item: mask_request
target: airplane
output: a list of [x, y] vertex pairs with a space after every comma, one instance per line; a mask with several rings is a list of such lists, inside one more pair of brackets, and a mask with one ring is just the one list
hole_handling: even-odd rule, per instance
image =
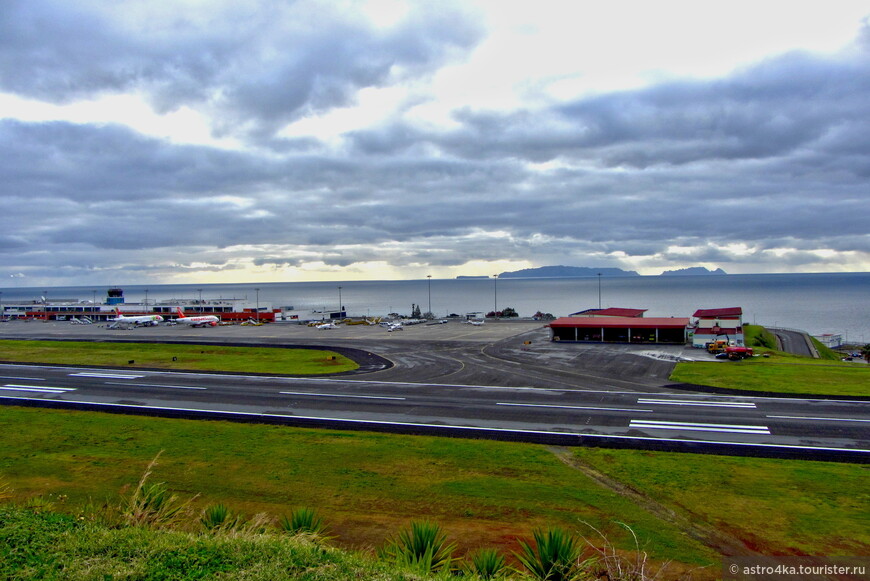
[[325, 329], [323, 330], [330, 329], [335, 329], [336, 325], [332, 323], [326, 323], [315, 326], [318, 329]]
[[475, 326], [480, 326], [485, 324], [485, 321], [481, 320], [478, 321], [474, 320], [469, 320], [468, 323]]
[[213, 327], [218, 325], [220, 322], [220, 318], [214, 315], [185, 316], [181, 308], [182, 307], [177, 307], [178, 317], [174, 320], [178, 324], [184, 324], [189, 325], [192, 327], [199, 327], [208, 325]]
[[120, 310], [117, 306], [115, 310], [117, 317], [108, 321], [111, 323], [108, 328], [130, 328], [130, 326], [156, 326], [165, 319], [160, 315], [125, 316], [121, 314]]

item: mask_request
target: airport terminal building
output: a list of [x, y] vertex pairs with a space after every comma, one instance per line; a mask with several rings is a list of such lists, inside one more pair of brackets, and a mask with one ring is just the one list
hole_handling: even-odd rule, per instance
[[605, 316], [580, 316], [559, 318], [549, 324], [552, 341], [651, 344], [686, 344], [689, 318], [672, 317], [664, 318]]

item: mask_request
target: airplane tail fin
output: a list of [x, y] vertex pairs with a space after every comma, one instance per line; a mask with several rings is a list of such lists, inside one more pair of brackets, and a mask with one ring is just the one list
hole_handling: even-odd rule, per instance
[[179, 305], [177, 308], [178, 317], [183, 318], [185, 317], [181, 307]]

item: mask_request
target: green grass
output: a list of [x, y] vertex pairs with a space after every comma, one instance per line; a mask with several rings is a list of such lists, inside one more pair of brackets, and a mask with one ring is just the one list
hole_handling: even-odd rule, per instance
[[744, 544], [763, 554], [854, 555], [866, 555], [870, 549], [870, 466], [866, 465], [735, 457], [716, 457], [675, 453], [594, 449], [575, 450], [578, 460], [641, 491], [648, 496], [694, 521], [712, 524], [742, 540]]
[[630, 523], [638, 535], [649, 540], [653, 557], [703, 565], [713, 561], [716, 554], [627, 499], [600, 486], [541, 446], [516, 443], [303, 429], [274, 426], [178, 420], [81, 412], [0, 407], [0, 432], [6, 434], [0, 454], [0, 470], [19, 499], [50, 493], [64, 496], [66, 510], [131, 494], [147, 464], [161, 450], [165, 450], [151, 476], [153, 482], [165, 482], [181, 501], [198, 494], [193, 507], [197, 509], [219, 502], [247, 516], [266, 511], [277, 518], [295, 506], [311, 506], [321, 515], [338, 543], [353, 546], [381, 546], [387, 537], [413, 520], [427, 518], [440, 524], [464, 551], [486, 545], [508, 549], [533, 529], [550, 524], [578, 530], [585, 521], [613, 535], [613, 541], [630, 549], [631, 539], [615, 521]]
[[397, 581], [415, 578], [361, 553], [347, 552], [279, 534], [242, 534], [224, 535], [196, 534], [171, 530], [152, 530], [134, 527], [109, 527], [63, 514], [34, 512], [10, 506], [0, 507], [0, 578], [12, 580], [65, 580], [142, 579], [154, 580], [243, 579], [251, 581], [272, 581], [290, 579], [307, 579], [325, 581], [343, 581], [350, 579]]
[[743, 390], [814, 395], [849, 396], [870, 396], [870, 366], [859, 364], [779, 355], [768, 358], [757, 357], [737, 362], [702, 362], [678, 363], [670, 377], [672, 381]]
[[358, 365], [350, 359], [330, 351], [271, 347], [229, 347], [210, 345], [144, 343], [125, 343], [0, 340], [0, 360], [55, 364], [82, 364], [98, 366], [156, 368], [176, 370], [205, 370], [247, 373], [264, 372], [277, 374], [304, 375], [334, 373], [356, 369]]
[[[536, 528], [559, 527], [595, 538], [586, 523], [602, 531], [619, 549], [633, 550], [635, 541], [619, 523], [628, 523], [652, 559], [694, 566], [718, 564], [718, 553], [629, 498], [597, 483], [541, 445], [282, 427], [127, 416], [74, 411], [0, 407], [0, 431], [5, 437], [0, 453], [0, 472], [18, 502], [42, 495], [53, 500], [57, 509], [75, 514], [90, 504], [118, 506], [120, 498], [130, 498], [148, 464], [160, 450], [165, 450], [152, 471], [151, 482], [162, 482], [183, 502], [193, 498], [190, 531], [203, 530], [198, 518], [203, 508], [220, 502], [244, 519], [265, 511], [275, 523], [294, 506], [312, 506], [328, 525], [337, 545], [356, 547], [378, 547], [413, 520], [428, 519], [440, 524], [461, 552], [489, 546], [509, 553]], [[833, 554], [834, 549], [864, 555], [870, 549], [867, 482], [868, 468], [860, 465], [590, 449], [573, 449], [576, 460], [593, 466], [671, 509], [722, 528], [747, 544], [770, 547], [785, 553]]]
[[677, 364], [670, 379], [677, 382], [751, 391], [764, 391], [813, 395], [848, 396], [870, 396], [870, 366], [840, 361], [837, 354], [814, 340], [821, 358], [813, 359], [775, 350], [776, 340], [772, 333], [760, 326], [745, 325], [745, 341], [748, 346], [752, 346], [757, 356], [765, 353], [766, 357], [755, 357], [737, 362], [685, 362]]

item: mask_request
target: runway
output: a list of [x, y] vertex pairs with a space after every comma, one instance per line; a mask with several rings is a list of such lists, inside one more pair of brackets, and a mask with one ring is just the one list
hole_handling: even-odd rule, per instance
[[655, 393], [620, 388], [602, 380], [601, 385], [567, 389], [521, 385], [484, 385], [384, 380], [357, 376], [345, 378], [304, 378], [4, 364], [0, 366], [0, 400], [4, 404], [70, 408], [173, 417], [218, 419], [346, 429], [358, 429], [537, 442], [564, 445], [587, 445], [870, 462], [870, 402], [864, 401], [717, 395], [662, 391]]

